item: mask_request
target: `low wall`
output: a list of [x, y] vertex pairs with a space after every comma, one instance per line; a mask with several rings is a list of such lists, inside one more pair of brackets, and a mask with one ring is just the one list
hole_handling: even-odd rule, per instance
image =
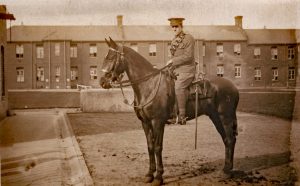
[[[82, 90], [80, 96], [81, 104], [81, 108], [83, 112], [134, 112], [133, 107], [126, 105], [123, 101], [123, 96], [120, 90], [118, 89], [88, 89], [86, 90]], [[124, 95], [126, 98], [131, 104], [133, 101], [133, 91], [130, 89], [124, 89]]]
[[[119, 89], [88, 89], [79, 91], [71, 89], [61, 90], [54, 90], [48, 89], [46, 90], [8, 90], [9, 97], [8, 101], [10, 109], [39, 108], [60, 108], [81, 107], [82, 111], [87, 112], [133, 112], [133, 108], [123, 103], [123, 95]], [[240, 99], [238, 107], [238, 111], [251, 112], [276, 116], [289, 119], [293, 117], [293, 112], [295, 96], [295, 91], [282, 91], [240, 90]], [[125, 88], [124, 94], [131, 104], [133, 100], [133, 92], [131, 88]]]
[[42, 90], [9, 90], [8, 93], [8, 104], [10, 109], [24, 109], [29, 108], [33, 109], [38, 108], [76, 108], [80, 107], [80, 91], [67, 89], [63, 90], [44, 89]]
[[239, 111], [248, 112], [258, 113], [262, 114], [275, 116], [284, 118], [291, 119], [293, 118], [293, 114], [295, 99], [295, 91], [278, 91], [272, 90], [268, 91], [254, 90], [241, 90], [240, 93], [240, 99], [239, 103], [238, 108]]

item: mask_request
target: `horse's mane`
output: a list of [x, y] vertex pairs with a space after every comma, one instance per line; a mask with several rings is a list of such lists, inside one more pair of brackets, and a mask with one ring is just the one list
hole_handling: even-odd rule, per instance
[[131, 48], [126, 46], [123, 47], [123, 52], [127, 54], [126, 55], [130, 58], [132, 58], [132, 59], [136, 64], [137, 65], [142, 65], [141, 67], [151, 70], [156, 70], [158, 69], [154, 68], [152, 64], [145, 58], [140, 54]]

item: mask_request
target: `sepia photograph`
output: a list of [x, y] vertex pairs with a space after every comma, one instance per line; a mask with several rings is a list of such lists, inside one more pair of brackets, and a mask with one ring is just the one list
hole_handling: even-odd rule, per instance
[[125, 185], [178, 186], [300, 186], [300, 8], [300, 0], [137, 0], [0, 0], [0, 154], [0, 186], [121, 186]]

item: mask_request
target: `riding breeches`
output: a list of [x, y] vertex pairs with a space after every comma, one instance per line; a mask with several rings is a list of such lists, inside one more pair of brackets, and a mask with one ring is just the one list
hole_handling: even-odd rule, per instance
[[180, 117], [185, 117], [186, 103], [189, 92], [188, 89], [189, 86], [192, 82], [194, 78], [194, 74], [192, 73], [179, 73], [178, 77], [177, 75], [177, 79], [175, 82], [175, 92], [178, 106], [179, 114]]

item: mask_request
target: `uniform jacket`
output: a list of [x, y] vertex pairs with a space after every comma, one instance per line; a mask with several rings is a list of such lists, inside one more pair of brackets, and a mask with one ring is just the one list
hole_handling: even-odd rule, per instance
[[171, 52], [172, 56], [171, 58], [173, 62], [173, 66], [175, 66], [175, 73], [195, 73], [196, 69], [194, 59], [194, 49], [195, 41], [192, 35], [183, 33], [180, 34], [171, 41]]

